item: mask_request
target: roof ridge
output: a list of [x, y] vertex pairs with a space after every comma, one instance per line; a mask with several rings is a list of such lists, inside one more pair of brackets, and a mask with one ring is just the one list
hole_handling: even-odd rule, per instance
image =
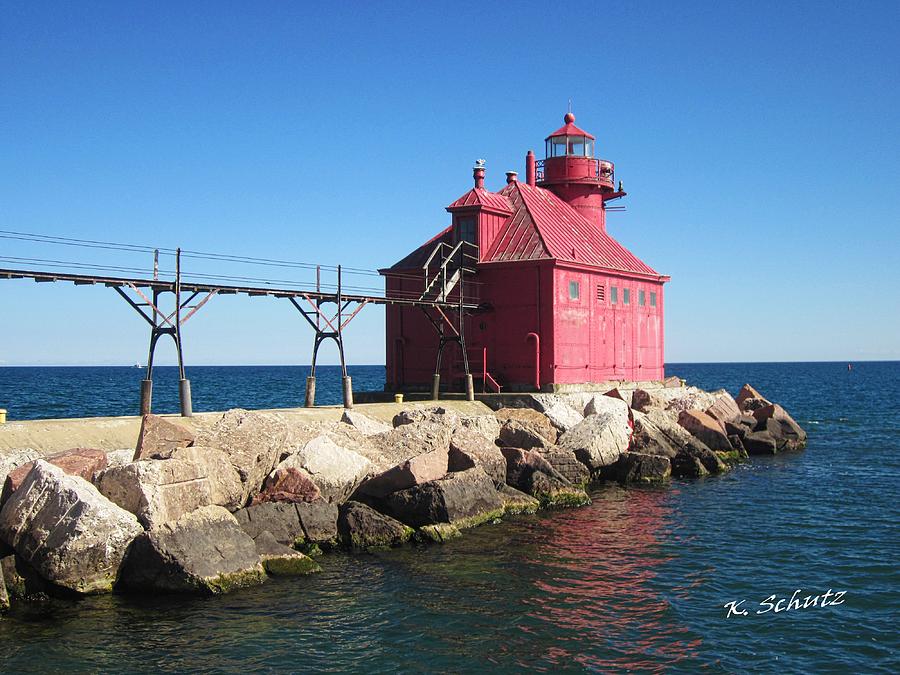
[[[525, 198], [525, 193], [521, 188], [522, 184], [517, 181], [514, 184], [520, 195], [524, 206], [533, 224], [534, 229], [544, 249], [550, 254], [551, 258], [556, 258], [558, 257], [548, 244], [543, 234], [536, 218]], [[537, 190], [543, 188], [537, 188], [537, 186], [532, 186], [528, 184], [529, 189], [533, 187]]]

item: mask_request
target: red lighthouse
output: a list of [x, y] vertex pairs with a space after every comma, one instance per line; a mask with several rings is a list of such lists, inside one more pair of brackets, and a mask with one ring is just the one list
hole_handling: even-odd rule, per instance
[[[547, 137], [545, 158], [537, 161], [530, 150], [526, 157], [526, 180], [519, 183], [516, 172], [508, 172], [505, 188], [495, 193], [484, 188], [485, 168], [481, 159], [474, 168], [474, 187], [446, 208], [451, 215], [451, 225], [390, 268], [384, 271], [388, 296], [449, 300], [462, 296], [472, 309], [455, 322], [442, 311], [438, 316], [409, 307], [387, 306], [387, 385], [389, 389], [428, 387], [437, 368], [444, 386], [458, 388], [467, 364], [479, 388], [511, 390], [551, 389], [558, 385], [591, 383], [618, 379], [651, 380], [664, 378], [663, 285], [667, 280], [606, 233], [606, 202], [625, 196], [620, 184], [616, 189], [613, 163], [595, 157], [596, 137], [576, 126], [574, 115], [568, 113], [562, 127]], [[447, 341], [450, 353], [437, 354]], [[461, 285], [465, 270], [473, 273]]]

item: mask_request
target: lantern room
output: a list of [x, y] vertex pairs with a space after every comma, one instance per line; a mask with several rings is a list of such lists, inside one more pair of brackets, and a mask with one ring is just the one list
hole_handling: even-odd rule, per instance
[[575, 116], [568, 112], [564, 118], [564, 125], [545, 138], [545, 158], [536, 162], [536, 176], [537, 184], [548, 189], [580, 211], [590, 221], [596, 224], [600, 229], [605, 230], [604, 202], [625, 195], [620, 186], [618, 191], [614, 186], [614, 163], [594, 157], [596, 137], [575, 125]]

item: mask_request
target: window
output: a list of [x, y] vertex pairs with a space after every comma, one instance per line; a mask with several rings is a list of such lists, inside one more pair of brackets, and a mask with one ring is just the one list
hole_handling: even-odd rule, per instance
[[569, 281], [569, 298], [575, 300], [579, 299], [580, 293], [580, 286], [579, 282], [575, 281]]
[[614, 286], [610, 286], [610, 292], [611, 304], [616, 305], [618, 302], [618, 288]]
[[645, 306], [646, 302], [645, 301], [645, 291], [643, 290], [639, 290], [639, 306]]
[[605, 286], [602, 284], [598, 284], [596, 288], [596, 294], [597, 300], [602, 302], [605, 301]]
[[657, 295], [655, 292], [651, 292], [650, 295], [650, 306], [652, 307], [656, 307], [657, 305]]
[[625, 288], [627, 289], [623, 289], [623, 304], [625, 305], [629, 305], [630, 303], [630, 289]]
[[476, 233], [475, 218], [459, 218], [457, 221], [457, 236], [459, 241], [465, 241], [473, 244], [477, 244], [476, 237]]

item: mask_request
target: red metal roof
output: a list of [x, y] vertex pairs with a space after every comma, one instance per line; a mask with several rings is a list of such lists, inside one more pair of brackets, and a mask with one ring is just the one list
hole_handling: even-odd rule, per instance
[[567, 113], [564, 119], [565, 125], [548, 136], [545, 140], [548, 140], [553, 137], [566, 135], [573, 136], [585, 136], [588, 138], [595, 140], [595, 137], [589, 133], [581, 129], [574, 124], [575, 116], [571, 113]]
[[517, 182], [506, 186], [500, 193], [508, 198], [516, 208], [487, 252], [482, 255], [482, 262], [494, 262], [553, 258], [596, 266], [612, 270], [656, 276], [661, 276], [610, 236], [588, 221], [575, 209], [548, 190]]
[[506, 214], [512, 213], [514, 210], [513, 206], [508, 199], [500, 194], [494, 193], [482, 188], [473, 188], [466, 193], [447, 207], [447, 211], [468, 207], [480, 207]]

